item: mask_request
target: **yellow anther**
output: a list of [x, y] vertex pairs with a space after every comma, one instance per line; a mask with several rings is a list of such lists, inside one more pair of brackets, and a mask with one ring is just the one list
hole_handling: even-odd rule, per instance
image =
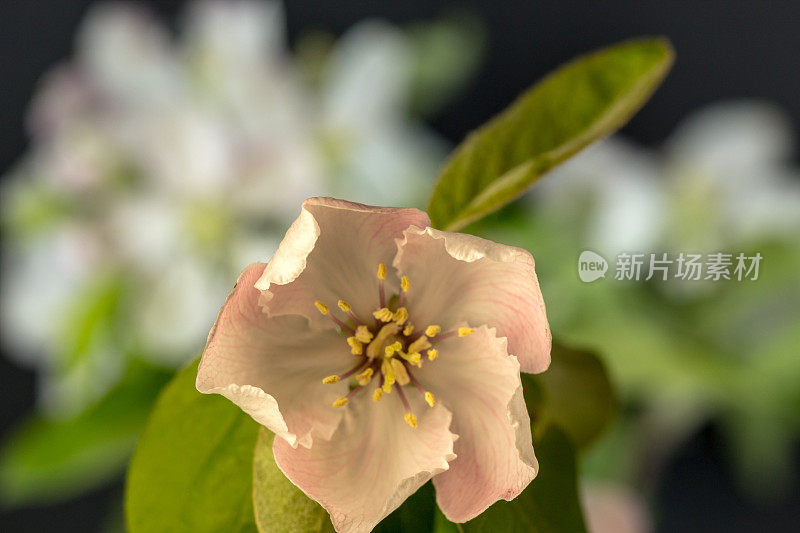
[[404, 417], [409, 426], [413, 428], [417, 428], [418, 424], [416, 416], [412, 413], [406, 413]]
[[408, 292], [410, 288], [410, 281], [408, 277], [404, 275], [404, 276], [401, 277], [401, 288], [403, 292]]
[[349, 304], [343, 300], [339, 300], [337, 306], [344, 312], [348, 312], [352, 309], [351, 308], [350, 304]]
[[432, 407], [435, 405], [436, 401], [434, 395], [430, 392], [425, 392], [425, 399], [428, 404]]
[[392, 388], [392, 384], [388, 383], [389, 382], [384, 382], [383, 386], [382, 384], [382, 389], [383, 393], [387, 394], [391, 393]]
[[458, 336], [460, 337], [464, 337], [469, 335], [473, 333], [475, 329], [467, 327], [466, 327], [462, 327], [458, 329]]
[[383, 395], [383, 390], [380, 388], [378, 388], [373, 391], [372, 397], [373, 401], [377, 402], [381, 399]]
[[394, 314], [387, 308], [385, 307], [377, 311], [373, 312], [373, 316], [377, 319], [383, 322], [388, 322], [392, 321]]
[[321, 381], [325, 384], [336, 384], [339, 380], [340, 379], [338, 375], [333, 375], [326, 377]]
[[394, 314], [393, 319], [397, 324], [402, 325], [407, 321], [409, 315], [407, 309], [404, 307], [400, 307]]
[[410, 383], [410, 379], [406, 370], [405, 366], [396, 358], [392, 358], [390, 361], [391, 366], [394, 377], [397, 383], [402, 386]]
[[398, 341], [397, 341], [392, 344], [385, 347], [385, 356], [387, 357], [391, 357], [395, 354], [394, 353], [399, 351], [402, 350], [402, 344]]
[[340, 397], [333, 402], [333, 406], [336, 407], [340, 407], [345, 405], [349, 402], [348, 398], [344, 397]]
[[427, 337], [423, 335], [419, 338], [410, 344], [408, 349], [409, 353], [418, 353], [431, 347], [431, 345]]
[[427, 350], [427, 355], [429, 360], [431, 361], [435, 360], [438, 356], [438, 350], [434, 348]]
[[361, 325], [356, 328], [355, 337], [359, 342], [367, 344], [373, 339], [373, 335], [365, 325]]
[[400, 356], [414, 366], [421, 367], [421, 357], [419, 353], [409, 353], [407, 354], [400, 352]]
[[328, 306], [323, 303], [320, 301], [315, 301], [314, 303], [317, 308], [321, 314], [326, 315], [328, 314], [329, 310]]
[[384, 280], [386, 277], [386, 265], [382, 263], [378, 265], [378, 269], [377, 274], [378, 279]]
[[363, 352], [363, 346], [358, 340], [356, 336], [352, 336], [347, 338], [347, 342], [351, 348], [351, 353], [354, 355], [361, 355]]
[[385, 389], [387, 384], [390, 388], [395, 382], [395, 377], [392, 366], [389, 362], [391, 360], [384, 360], [381, 365], [381, 370], [384, 377], [384, 391], [388, 393], [390, 391]]
[[372, 377], [374, 372], [372, 368], [368, 368], [356, 376], [358, 383], [363, 386], [367, 385], [370, 381]]
[[414, 329], [414, 325], [412, 324], [408, 324], [403, 330], [403, 335], [408, 336], [412, 333]]
[[437, 325], [431, 325], [427, 327], [425, 331], [425, 335], [429, 337], [433, 337], [436, 335], [441, 332], [441, 327]]

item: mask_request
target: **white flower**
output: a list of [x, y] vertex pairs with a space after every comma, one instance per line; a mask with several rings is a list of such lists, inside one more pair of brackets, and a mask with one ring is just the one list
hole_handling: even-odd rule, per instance
[[415, 209], [379, 208], [327, 198], [311, 198], [306, 203], [269, 264], [253, 264], [243, 272], [213, 326], [198, 370], [197, 389], [224, 395], [277, 435], [273, 448], [278, 467], [309, 496], [328, 510], [337, 531], [367, 532], [433, 476], [439, 506], [449, 519], [461, 523], [478, 515], [498, 499], [514, 499], [536, 475], [538, 465], [533, 452], [530, 423], [522, 393], [520, 372], [543, 372], [550, 363], [550, 334], [532, 257], [528, 252], [468, 235], [433, 230], [426, 214]]

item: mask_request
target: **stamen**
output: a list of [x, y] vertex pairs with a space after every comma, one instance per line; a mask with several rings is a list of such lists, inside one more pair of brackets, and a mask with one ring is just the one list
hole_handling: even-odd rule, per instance
[[437, 325], [431, 325], [427, 327], [425, 331], [425, 335], [429, 337], [433, 337], [437, 335], [437, 334], [441, 332], [441, 327]]
[[407, 423], [413, 428], [417, 428], [417, 420], [416, 416], [412, 412], [409, 403], [401, 387], [397, 388], [398, 395], [401, 401], [406, 412], [404, 417]]
[[383, 395], [383, 390], [379, 387], [380, 388], [376, 388], [373, 392], [372, 398], [374, 402], [379, 402]]
[[395, 384], [395, 376], [393, 372], [392, 365], [388, 362], [391, 360], [384, 360], [381, 364], [381, 371], [383, 375], [385, 380], [384, 387], [384, 391], [388, 393], [389, 391], [385, 389], [387, 384], [391, 390], [391, 385]]
[[348, 393], [346, 397], [341, 397], [334, 401], [333, 404], [334, 407], [340, 407], [346, 405], [352, 397], [356, 395], [363, 387], [357, 386]]
[[460, 337], [464, 337], [469, 335], [473, 333], [475, 329], [467, 327], [466, 327], [462, 327], [458, 329], [458, 336]]
[[407, 385], [410, 381], [409, 376], [405, 367], [398, 359], [393, 358], [388, 362], [390, 362], [392, 373], [393, 371], [393, 376], [397, 383], [401, 386]]
[[[391, 391], [391, 385], [387, 385], [385, 381], [385, 376], [381, 374], [379, 377], [379, 390], [381, 390], [381, 396], [384, 394], [389, 394]], [[375, 392], [374, 394], [373, 392], [373, 400], [374, 398]]]
[[343, 330], [347, 331], [352, 334], [355, 333], [354, 329], [344, 323], [333, 315], [329, 313], [329, 309], [327, 305], [326, 305], [320, 301], [315, 301], [314, 304], [322, 315], [326, 315], [336, 324]]
[[399, 351], [402, 350], [402, 344], [398, 341], [397, 341], [392, 344], [385, 347], [385, 356], [388, 357], [392, 357], [394, 353]]
[[406, 354], [400, 351], [399, 355], [404, 359], [414, 366], [421, 367], [421, 357], [419, 353], [410, 353]]
[[383, 307], [377, 311], [373, 312], [373, 316], [377, 319], [383, 322], [388, 322], [392, 321], [394, 314], [387, 307]]
[[369, 360], [363, 357], [362, 357], [357, 365], [354, 366], [345, 373], [338, 375], [339, 379], [343, 379], [347, 378], [351, 376], [363, 368], [364, 366]]
[[373, 335], [365, 325], [360, 325], [356, 328], [355, 337], [359, 342], [366, 344], [372, 341]]
[[432, 408], [435, 404], [435, 398], [432, 393], [426, 391], [415, 377], [409, 369], [408, 374], [411, 381], [415, 387], [420, 393], [424, 395], [426, 401]]
[[325, 384], [334, 384], [338, 383], [339, 379], [340, 379], [338, 375], [330, 375], [321, 381]]
[[430, 392], [425, 392], [425, 399], [428, 404], [432, 407], [435, 405], [436, 401], [434, 395]]
[[352, 311], [351, 305], [343, 300], [339, 300], [337, 304], [340, 309], [347, 314], [350, 319], [356, 324], [360, 323], [358, 319]]
[[409, 315], [407, 309], [404, 307], [400, 307], [394, 314], [393, 319], [397, 324], [402, 325], [407, 321]]
[[363, 351], [363, 345], [359, 341], [356, 336], [352, 336], [347, 338], [347, 342], [351, 347], [351, 353], [354, 355], [361, 355]]
[[405, 275], [401, 277], [401, 290], [398, 301], [398, 306], [402, 306], [404, 301], [405, 294], [410, 288], [410, 279]]
[[358, 382], [360, 386], [365, 386], [371, 381], [374, 371], [372, 368], [368, 368], [356, 376]]
[[378, 284], [379, 286], [379, 302], [382, 309], [386, 306], [385, 298], [385, 294], [384, 281], [386, 277], [386, 265], [382, 263], [378, 265], [377, 276], [379, 280]]
[[414, 325], [413, 324], [409, 324], [404, 328], [403, 333], [404, 336], [410, 336], [414, 329]]
[[423, 335], [409, 345], [408, 349], [409, 353], [418, 353], [431, 347], [431, 345], [427, 337]]
[[437, 349], [433, 348], [432, 348], [427, 351], [427, 353], [428, 359], [431, 361], [435, 360], [438, 356], [439, 354]]

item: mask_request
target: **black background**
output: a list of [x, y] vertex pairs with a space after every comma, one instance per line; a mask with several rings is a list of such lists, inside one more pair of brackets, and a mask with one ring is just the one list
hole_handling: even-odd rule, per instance
[[[468, 8], [485, 22], [489, 38], [484, 64], [477, 79], [429, 123], [444, 136], [456, 142], [510, 102], [525, 87], [552, 68], [578, 54], [606, 44], [637, 35], [667, 35], [677, 51], [677, 63], [662, 88], [622, 132], [634, 139], [653, 146], [663, 140], [683, 116], [703, 105], [726, 98], [755, 97], [772, 101], [790, 112], [796, 128], [800, 123], [800, 2], [732, 1], [619, 1], [605, 2], [525, 1], [504, 2], [478, 1], [457, 3], [426, 0], [328, 1], [290, 0], [286, 6], [290, 41], [303, 29], [323, 29], [339, 34], [360, 19], [377, 16], [398, 23], [438, 16], [450, 10]], [[795, 531], [800, 520], [800, 487], [795, 487], [785, 502], [767, 507], [744, 500], [733, 487], [725, 460], [725, 450], [712, 426], [701, 431], [671, 465], [658, 496], [659, 531]], [[80, 0], [0, 2], [0, 171], [7, 169], [24, 150], [23, 114], [39, 76], [49, 67], [71, 54], [73, 34], [91, 2]], [[109, 501], [122, 490], [120, 484], [52, 508], [23, 510], [0, 514], [0, 531], [97, 531], [107, 514]], [[35, 376], [2, 358], [0, 362], [0, 429], [3, 433], [32, 406], [35, 394]], [[147, 2], [173, 25], [180, 2]]]

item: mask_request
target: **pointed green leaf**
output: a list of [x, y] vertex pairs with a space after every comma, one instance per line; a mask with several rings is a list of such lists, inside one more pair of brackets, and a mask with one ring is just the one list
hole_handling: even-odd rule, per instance
[[[586, 533], [578, 494], [577, 475], [574, 450], [568, 437], [555, 426], [550, 426], [535, 447], [535, 451], [540, 467], [538, 475], [518, 497], [510, 502], [499, 501], [478, 517], [460, 526], [465, 533]], [[437, 524], [440, 531], [448, 531], [442, 524]]]
[[623, 125], [647, 100], [666, 74], [673, 60], [672, 48], [666, 40], [649, 38], [628, 41], [578, 58], [555, 71], [522, 95], [506, 110], [469, 136], [453, 153], [442, 170], [428, 208], [433, 227], [455, 231], [510, 202], [542, 175], [592, 142], [611, 133]]
[[259, 425], [223, 396], [200, 394], [195, 388], [196, 362], [180, 372], [161, 393], [138, 444], [129, 468], [126, 490], [126, 521], [130, 533], [169, 532], [256, 532], [252, 500], [252, 478], [253, 452], [258, 435]]
[[554, 342], [551, 352], [552, 361], [550, 367], [546, 372], [536, 375], [522, 374], [526, 402], [533, 424], [535, 441], [543, 434], [549, 425], [554, 424], [562, 428], [578, 449], [584, 448], [602, 434], [614, 417], [617, 407], [617, 399], [604, 365], [596, 355], [588, 351], [573, 349]]

